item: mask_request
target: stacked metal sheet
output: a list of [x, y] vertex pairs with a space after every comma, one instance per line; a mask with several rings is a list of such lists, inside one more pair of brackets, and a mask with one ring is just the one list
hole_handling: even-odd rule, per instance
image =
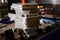
[[37, 5], [35, 4], [28, 3], [24, 5], [20, 4], [12, 4], [11, 8], [14, 8], [16, 13], [16, 21], [15, 19], [16, 23], [15, 24], [16, 28], [19, 28], [24, 30], [30, 28], [34, 28], [39, 26], [40, 15], [38, 15], [38, 11], [39, 12], [37, 8]]

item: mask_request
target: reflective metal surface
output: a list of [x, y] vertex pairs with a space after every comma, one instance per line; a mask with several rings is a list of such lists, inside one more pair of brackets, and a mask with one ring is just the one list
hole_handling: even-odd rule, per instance
[[7, 0], [0, 0], [0, 3], [7, 3]]

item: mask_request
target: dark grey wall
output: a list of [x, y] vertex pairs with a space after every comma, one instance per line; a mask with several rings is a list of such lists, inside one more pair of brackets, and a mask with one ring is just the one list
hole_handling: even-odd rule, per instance
[[39, 0], [39, 3], [42, 4], [60, 4], [60, 0]]

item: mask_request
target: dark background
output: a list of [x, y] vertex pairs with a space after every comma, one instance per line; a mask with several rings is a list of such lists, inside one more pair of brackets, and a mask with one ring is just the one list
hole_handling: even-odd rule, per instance
[[[11, 11], [10, 8], [10, 7], [12, 4], [13, 3], [21, 3], [21, 0], [8, 0], [8, 1], [9, 13]], [[34, 0], [25, 0], [26, 3], [34, 3], [36, 1]]]
[[39, 4], [54, 4], [55, 1], [55, 4], [60, 4], [60, 0], [54, 0], [56, 1], [52, 0], [39, 0], [39, 2], [38, 0]]

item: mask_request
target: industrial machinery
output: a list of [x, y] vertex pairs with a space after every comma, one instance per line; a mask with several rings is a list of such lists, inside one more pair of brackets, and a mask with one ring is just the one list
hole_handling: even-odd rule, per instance
[[8, 15], [8, 4], [7, 0], [0, 0], [0, 28], [5, 27], [6, 22], [8, 25], [10, 21], [10, 17]]
[[4, 20], [8, 15], [8, 5], [7, 0], [0, 0], [0, 20], [1, 18], [0, 22], [3, 18]]
[[[52, 20], [52, 21], [50, 21], [49, 23], [53, 21], [55, 23], [60, 20], [60, 16], [59, 15], [60, 15], [60, 0], [40, 0], [40, 1], [38, 1], [38, 3], [40, 8], [40, 13], [39, 14], [41, 14], [41, 17], [45, 19], [49, 19], [49, 20]], [[45, 21], [45, 20], [44, 20]], [[53, 20], [54, 20], [54, 21]]]
[[[39, 0], [41, 1], [37, 1], [39, 2], [39, 6], [41, 7], [42, 5], [42, 8], [40, 8], [40, 11], [41, 14], [44, 14], [45, 17], [55, 19], [60, 19], [60, 15], [59, 17], [60, 13], [60, 0]], [[42, 9], [43, 9], [43, 10], [42, 11]]]
[[2, 22], [6, 21], [10, 19], [8, 16], [8, 4], [7, 0], [0, 0], [0, 27], [2, 27]]

